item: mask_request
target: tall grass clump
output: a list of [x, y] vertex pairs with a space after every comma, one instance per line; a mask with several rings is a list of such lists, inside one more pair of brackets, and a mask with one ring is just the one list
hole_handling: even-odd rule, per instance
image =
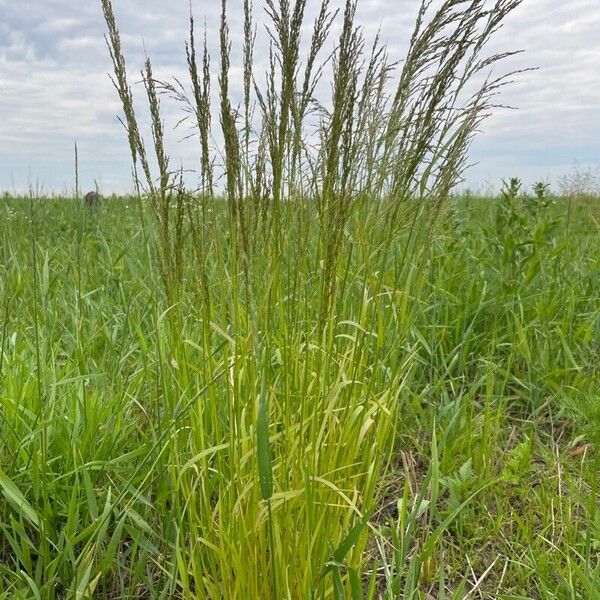
[[[493, 75], [493, 67], [512, 52], [485, 56], [484, 47], [520, 0], [422, 3], [403, 66], [393, 62], [379, 36], [369, 44], [356, 20], [357, 2], [348, 0], [340, 10], [323, 1], [305, 42], [307, 0], [268, 0], [264, 7], [269, 41], [266, 74], [256, 73], [256, 16], [251, 2], [243, 2], [242, 95], [234, 101], [231, 80], [231, 38], [227, 0], [220, 2], [219, 57], [211, 61], [205, 37], [200, 68], [192, 15], [186, 53], [190, 82], [155, 82], [148, 58], [144, 73], [158, 174], [152, 177], [128, 81], [111, 0], [102, 0], [110, 47], [136, 174], [138, 162], [146, 178], [142, 190], [154, 215], [157, 262], [167, 297], [176, 313], [185, 309], [184, 288], [202, 303], [201, 366], [190, 361], [185, 328], [172, 330], [165, 347], [180, 370], [159, 376], [166, 393], [180, 396], [167, 403], [187, 425], [173, 426], [165, 457], [177, 517], [175, 528], [166, 535], [182, 595], [244, 597], [272, 597], [294, 593], [304, 597], [329, 594], [329, 578], [320, 576], [331, 553], [376, 504], [381, 478], [392, 455], [399, 398], [412, 370], [410, 350], [395, 359], [391, 370], [374, 358], [387, 347], [389, 330], [401, 341], [399, 314], [386, 311], [393, 289], [415, 287], [421, 275], [420, 264], [442, 204], [461, 177], [469, 144], [507, 77]], [[200, 196], [184, 209], [181, 175], [171, 173], [164, 147], [158, 89], [180, 102], [198, 129]], [[185, 229], [190, 231], [201, 256], [197, 293], [182, 261]], [[342, 554], [356, 573], [367, 538], [365, 523]], [[355, 251], [366, 261], [358, 271], [351, 265]], [[211, 81], [217, 81], [217, 102], [212, 106]], [[329, 95], [320, 92], [327, 77], [331, 82]], [[224, 200], [227, 210], [225, 223], [218, 208]]]

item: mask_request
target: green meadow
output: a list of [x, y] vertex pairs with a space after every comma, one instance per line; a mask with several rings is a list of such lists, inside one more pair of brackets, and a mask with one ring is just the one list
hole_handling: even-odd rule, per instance
[[[599, 202], [516, 196], [509, 189], [498, 199], [454, 198], [416, 243], [415, 228], [388, 237], [384, 210], [366, 202], [355, 207], [345, 230], [345, 256], [336, 266], [334, 297], [325, 324], [321, 313], [324, 273], [316, 212], [309, 202], [286, 207], [280, 251], [267, 242], [256, 245], [247, 264], [240, 265], [230, 238], [225, 202], [215, 201], [204, 210], [206, 234], [201, 253], [192, 234], [182, 242], [184, 283], [175, 301], [167, 300], [155, 261], [156, 239], [141, 224], [136, 199], [110, 198], [92, 211], [73, 199], [3, 199], [0, 209], [0, 289], [2, 321], [0, 336], [0, 598], [21, 598], [597, 598], [600, 579], [598, 493], [600, 294]], [[406, 208], [422, 221], [429, 222], [428, 209], [416, 204]]]
[[[110, 0], [100, 0], [124, 139], [131, 153], [132, 196], [82, 199], [76, 144], [73, 197], [3, 196], [0, 206], [0, 600], [327, 600], [600, 599], [600, 513], [598, 509], [600, 454], [600, 206], [597, 194], [570, 193], [558, 198], [544, 181], [529, 187], [516, 178], [506, 179], [497, 198], [460, 194], [473, 139], [498, 104], [503, 87], [528, 71], [510, 69], [515, 50], [488, 51], [490, 41], [521, 0], [424, 0], [416, 4], [415, 25], [402, 60], [358, 23], [357, 1], [308, 3], [304, 0], [264, 0], [261, 12], [248, 0], [221, 4], [219, 31], [201, 32], [190, 13], [189, 38], [181, 41], [185, 77], [160, 81], [148, 56], [138, 77], [126, 64], [118, 21]], [[197, 145], [194, 165], [178, 166], [169, 151], [173, 136], [190, 134]], [[243, 31], [231, 31], [229, 13], [237, 8]], [[182, 116], [177, 134], [166, 123], [174, 114]], [[267, 46], [254, 43], [266, 31]]]

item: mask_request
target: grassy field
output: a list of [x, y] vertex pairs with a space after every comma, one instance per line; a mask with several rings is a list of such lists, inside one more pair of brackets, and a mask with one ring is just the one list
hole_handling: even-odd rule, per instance
[[[281, 238], [265, 236], [258, 221], [243, 261], [230, 234], [226, 202], [191, 203], [181, 231], [181, 288], [169, 299], [157, 261], [155, 229], [142, 226], [136, 199], [108, 199], [93, 212], [71, 199], [1, 199], [0, 208], [0, 599], [334, 598], [600, 598], [600, 515], [597, 509], [600, 430], [600, 208], [597, 202], [517, 196], [507, 188], [499, 199], [454, 198], [443, 211], [408, 201], [402, 219], [414, 226], [388, 230], [385, 208], [365, 200], [352, 208], [333, 273], [326, 270], [326, 242], [311, 202], [283, 205]], [[192, 233], [193, 213], [203, 212], [203, 232]]]
[[[77, 146], [75, 150], [75, 199], [1, 198], [0, 216], [0, 600], [194, 600], [593, 599], [600, 598], [600, 515], [597, 507], [600, 460], [600, 248], [598, 199], [554, 199], [543, 182], [525, 194], [520, 181], [507, 180], [498, 199], [452, 196], [467, 167], [471, 141], [501, 101], [497, 94], [524, 69], [510, 71], [514, 49], [488, 51], [488, 44], [522, 0], [415, 2], [414, 28], [400, 56], [358, 22], [357, 1], [266, 0], [262, 3], [222, 1], [218, 28], [200, 35], [191, 13], [182, 76], [159, 82], [147, 56], [140, 77], [127, 72], [118, 20], [110, 0], [100, 0], [115, 88], [131, 157], [134, 195], [87, 208], [80, 199]], [[177, 167], [169, 152], [173, 116], [198, 145], [194, 164]]]

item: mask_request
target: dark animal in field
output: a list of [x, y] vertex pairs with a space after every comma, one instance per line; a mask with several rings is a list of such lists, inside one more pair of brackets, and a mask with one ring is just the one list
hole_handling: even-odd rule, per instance
[[90, 207], [97, 206], [101, 203], [101, 197], [98, 193], [94, 191], [90, 191], [85, 195], [84, 200], [86, 205]]

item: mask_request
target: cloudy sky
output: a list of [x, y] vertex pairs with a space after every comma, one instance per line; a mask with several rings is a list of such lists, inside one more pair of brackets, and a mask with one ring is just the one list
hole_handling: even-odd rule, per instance
[[[74, 188], [73, 145], [76, 139], [80, 150], [80, 178], [83, 189], [93, 189], [95, 179], [106, 194], [131, 189], [130, 163], [125, 135], [117, 119], [119, 103], [108, 77], [111, 67], [103, 36], [105, 30], [99, 0], [0, 0], [0, 191], [22, 191], [31, 181], [50, 193]], [[577, 161], [583, 166], [600, 164], [600, 2], [596, 0], [524, 0], [495, 38], [493, 49], [521, 49], [525, 51], [505, 66], [511, 68], [540, 67], [522, 76], [505, 92], [502, 101], [518, 109], [499, 111], [487, 121], [471, 152], [471, 160], [476, 163], [468, 173], [467, 186], [482, 189], [497, 185], [502, 177], [520, 176], [528, 183], [540, 178], [553, 182]], [[156, 77], [185, 76], [184, 40], [187, 36], [189, 0], [113, 0], [131, 75], [140, 71], [145, 48], [154, 61]], [[402, 56], [419, 0], [359, 0], [359, 19], [369, 34], [380, 28], [394, 55]], [[199, 22], [206, 18], [210, 38], [215, 39], [218, 33], [218, 2], [214, 0], [193, 0], [194, 13]], [[172, 160], [187, 167], [196, 165], [198, 151], [194, 144], [177, 142], [185, 132], [172, 133]], [[234, 51], [238, 56], [241, 0], [230, 0]], [[168, 105], [167, 122], [176, 120], [176, 107]], [[257, 42], [259, 54], [267, 36], [260, 30]], [[255, 0], [255, 14], [262, 12], [262, 0]], [[314, 7], [316, 0], [307, 0]]]

